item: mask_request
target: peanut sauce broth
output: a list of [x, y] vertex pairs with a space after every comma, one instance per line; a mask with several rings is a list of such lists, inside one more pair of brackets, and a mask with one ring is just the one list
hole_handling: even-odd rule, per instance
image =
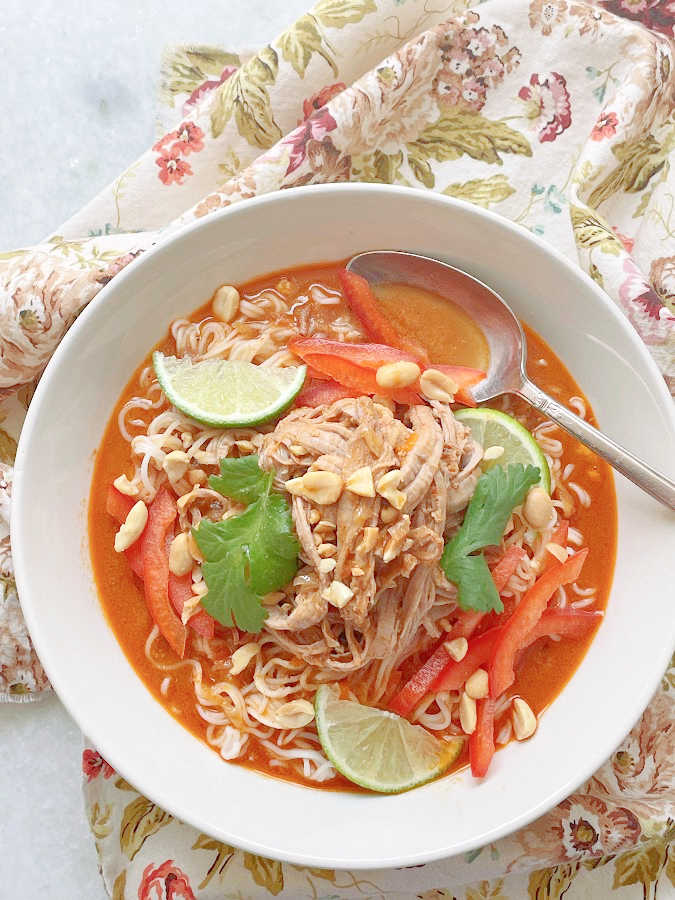
[[[155, 667], [145, 655], [145, 644], [153, 625], [144, 600], [142, 587], [131, 572], [124, 554], [114, 553], [114, 541], [117, 525], [106, 512], [106, 490], [116, 477], [129, 469], [129, 446], [118, 430], [118, 413], [131, 397], [144, 394], [139, 382], [140, 373], [151, 363], [151, 352], [132, 376], [112, 413], [96, 456], [89, 506], [90, 549], [94, 574], [103, 610], [128, 660], [153, 696], [185, 727], [204, 741], [208, 725], [198, 714], [189, 663], [167, 672]], [[429, 292], [402, 285], [377, 286], [377, 296], [396, 327], [425, 347], [432, 362], [487, 368], [489, 357], [488, 345], [480, 329], [459, 307]], [[581, 587], [596, 587], [594, 602], [587, 609], [604, 609], [609, 594], [615, 558], [617, 525], [614, 487], [609, 466], [559, 428], [553, 436], [563, 444], [564, 465], [574, 464], [573, 482], [593, 497], [589, 508], [576, 501], [569, 525], [580, 530], [590, 551], [580, 579]], [[270, 274], [241, 286], [240, 292], [251, 299], [265, 289], [275, 289], [290, 300], [291, 316], [303, 332], [321, 333], [337, 320], [352, 332], [362, 331], [340, 294], [338, 273], [344, 262], [309, 266]], [[593, 635], [579, 639], [542, 639], [523, 652], [515, 682], [509, 693], [523, 697], [537, 715], [552, 702], [576, 670], [592, 641]], [[568, 406], [573, 396], [585, 402], [587, 421], [597, 424], [587, 400], [560, 359], [537, 333], [524, 324], [528, 350], [528, 375], [544, 390]], [[227, 675], [226, 661], [233, 650], [231, 630], [217, 629], [215, 660], [199, 655], [205, 683], [216, 683]], [[270, 765], [270, 755], [253, 735], [246, 744], [244, 756], [234, 761], [279, 778], [279, 770]], [[515, 416], [532, 431], [544, 418], [520, 399], [508, 397], [491, 403]], [[285, 773], [281, 777], [324, 789], [361, 790], [341, 776], [320, 783]], [[155, 643], [155, 657], [170, 666], [178, 661], [161, 637]], [[312, 284], [334, 293], [337, 302], [322, 306], [312, 299]], [[210, 300], [187, 317], [196, 323], [211, 316]], [[175, 354], [174, 340], [168, 333], [155, 349]], [[469, 758], [465, 749], [451, 771], [466, 765]], [[168, 673], [172, 683], [165, 697], [160, 688]], [[503, 720], [494, 723], [497, 735]], [[186, 657], [191, 655], [189, 636]], [[243, 677], [232, 679], [243, 684]], [[145, 417], [141, 409], [135, 415]]]

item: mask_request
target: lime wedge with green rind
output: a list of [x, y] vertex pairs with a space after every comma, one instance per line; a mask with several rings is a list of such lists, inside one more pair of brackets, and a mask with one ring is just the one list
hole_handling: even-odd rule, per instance
[[504, 453], [494, 461], [482, 461], [481, 466], [484, 472], [496, 465], [506, 467], [511, 464], [521, 463], [525, 465], [530, 464], [539, 467], [541, 475], [539, 485], [550, 493], [550, 471], [545, 457], [535, 439], [527, 429], [514, 418], [500, 411], [486, 407], [479, 408], [465, 408], [455, 412], [456, 419], [470, 428], [474, 439], [485, 449], [494, 446], [504, 447]]
[[153, 364], [160, 386], [171, 403], [184, 414], [204, 424], [220, 428], [254, 426], [275, 419], [289, 407], [303, 386], [306, 374], [306, 366], [280, 367], [259, 366], [249, 362], [217, 359], [194, 362], [188, 358], [180, 359], [155, 351], [152, 358]]
[[323, 684], [315, 695], [315, 711], [318, 734], [324, 752], [337, 771], [349, 780], [362, 787], [381, 793], [399, 793], [423, 784], [444, 773], [458, 757], [464, 744], [464, 739], [452, 737], [449, 741], [440, 740], [424, 729], [389, 711], [365, 706], [353, 701], [340, 699], [334, 688]]

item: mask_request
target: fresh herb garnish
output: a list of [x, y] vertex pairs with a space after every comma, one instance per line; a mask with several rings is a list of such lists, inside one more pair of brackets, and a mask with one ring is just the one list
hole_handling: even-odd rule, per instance
[[442, 568], [449, 580], [457, 585], [459, 605], [463, 608], [483, 612], [504, 610], [482, 551], [484, 547], [499, 544], [509, 517], [516, 506], [522, 503], [529, 488], [540, 480], [540, 468], [531, 465], [511, 464], [505, 469], [498, 464], [480, 477], [459, 531], [446, 546], [441, 561]]
[[289, 504], [283, 496], [272, 489], [273, 474], [260, 470], [257, 454], [237, 459], [222, 459], [220, 465], [221, 475], [208, 478], [210, 487], [227, 497], [247, 504], [246, 510], [240, 515], [218, 522], [202, 519], [193, 533], [204, 559], [202, 570], [208, 592], [200, 602], [208, 613], [225, 626], [237, 625], [240, 629], [255, 633], [261, 629], [267, 613], [261, 602], [262, 596], [286, 586], [296, 573], [299, 545], [294, 532]]

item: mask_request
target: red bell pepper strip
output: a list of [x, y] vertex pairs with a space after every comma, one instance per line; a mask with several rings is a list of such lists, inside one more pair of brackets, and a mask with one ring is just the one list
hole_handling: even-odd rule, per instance
[[491, 569], [491, 574], [496, 588], [499, 593], [505, 588], [509, 580], [516, 570], [520, 561], [528, 555], [522, 547], [515, 545], [511, 545], [505, 552], [501, 558]]
[[289, 348], [313, 369], [360, 394], [385, 394], [398, 402], [411, 404], [421, 401], [416, 391], [409, 389], [390, 391], [384, 389], [377, 384], [375, 375], [378, 368], [387, 363], [402, 361], [420, 362], [415, 356], [402, 350], [385, 345], [371, 343], [355, 344], [319, 338], [299, 338], [289, 342]]
[[[171, 602], [178, 615], [182, 614], [184, 604], [192, 595], [192, 582], [191, 575], [179, 577], [169, 573], [168, 589]], [[124, 495], [111, 485], [109, 489], [106, 504], [107, 512], [122, 524], [135, 502], [132, 498]], [[215, 620], [204, 610], [200, 610], [188, 620], [188, 626], [203, 636], [210, 638], [214, 636]], [[131, 568], [139, 578], [143, 579], [143, 536], [124, 552]]]
[[459, 616], [454, 625], [452, 630], [448, 636], [448, 641], [460, 637], [469, 638], [475, 631], [485, 616], [485, 613], [474, 611], [461, 611]]
[[369, 338], [374, 342], [388, 345], [392, 347], [400, 347], [401, 338], [397, 331], [381, 310], [378, 300], [373, 293], [367, 280], [356, 273], [344, 269], [339, 272], [339, 278], [343, 293], [348, 305], [363, 326]]
[[[470, 611], [461, 611], [455, 624], [448, 637], [449, 641], [460, 636], [468, 638], [476, 631], [479, 626], [484, 630], [497, 624], [505, 617], [505, 613], [498, 614]], [[506, 586], [511, 576], [515, 571], [521, 559], [527, 556], [525, 550], [519, 546], [512, 544], [490, 569], [493, 580], [498, 593], [502, 592]]]
[[[390, 708], [401, 715], [407, 715], [423, 698], [429, 692], [434, 681], [453, 662], [443, 642], [460, 637], [470, 637], [485, 617], [485, 613], [472, 611], [462, 611], [453, 629], [420, 669], [415, 673], [393, 699]], [[522, 558], [527, 555], [521, 547], [514, 546], [508, 549], [491, 571], [497, 590], [502, 591]], [[467, 673], [467, 678], [480, 665], [489, 658], [489, 654]], [[456, 688], [446, 688], [451, 691]]]
[[172, 607], [169, 598], [168, 586], [169, 582], [169, 570], [167, 544], [177, 513], [175, 500], [167, 488], [162, 486], [148, 510], [148, 520], [143, 540], [143, 575], [146, 604], [153, 620], [169, 644], [180, 658], [184, 656], [186, 637], [186, 629]]
[[477, 724], [469, 739], [469, 757], [473, 777], [481, 778], [485, 776], [495, 752], [494, 731], [494, 720], [495, 700], [488, 698], [477, 700]]
[[529, 634], [539, 621], [550, 599], [558, 587], [573, 582], [578, 578], [588, 553], [588, 549], [582, 549], [564, 563], [559, 563], [544, 573], [524, 595], [513, 614], [506, 623], [494, 650], [489, 670], [490, 696], [497, 698], [511, 685], [515, 677], [514, 667], [517, 654], [525, 645]]
[[108, 488], [108, 492], [106, 498], [106, 512], [120, 524], [124, 522], [129, 512], [136, 502], [130, 497], [121, 493], [111, 484]]
[[527, 636], [526, 647], [530, 645], [541, 638], [556, 635], [564, 636], [573, 638], [585, 636], [604, 619], [602, 611], [577, 610], [568, 608], [562, 609], [546, 609], [541, 618]]
[[455, 395], [455, 400], [467, 406], [475, 407], [476, 403], [473, 398], [470, 388], [482, 381], [486, 376], [486, 372], [478, 369], [468, 367], [439, 364], [434, 364], [429, 367], [439, 370], [453, 379], [459, 388]]
[[495, 627], [470, 640], [467, 652], [461, 660], [457, 661], [450, 660], [446, 667], [431, 684], [430, 690], [435, 693], [443, 691], [459, 691], [470, 676], [480, 667], [484, 666], [491, 657], [498, 639], [502, 631], [501, 627]]
[[[180, 577], [169, 572], [168, 587], [168, 594], [172, 605], [178, 616], [181, 617], [185, 603], [193, 597], [192, 584], [192, 578], [190, 573]], [[190, 617], [187, 623], [196, 633], [208, 638], [214, 638], [215, 621], [205, 610], [200, 609]]]
[[[121, 524], [125, 521], [128, 514], [137, 501], [117, 490], [114, 485], [110, 485], [106, 499], [106, 512]], [[137, 541], [124, 551], [126, 557], [130, 567], [135, 575], [141, 578], [143, 577], [143, 562], [142, 558], [143, 548], [143, 534]]]
[[308, 355], [303, 358], [314, 366], [321, 369], [326, 376], [346, 387], [354, 394], [359, 395], [363, 394], [368, 395], [383, 394], [400, 403], [414, 404], [420, 402], [420, 397], [415, 391], [408, 389], [386, 390], [376, 383], [376, 369], [364, 367], [342, 356], [314, 355]]
[[428, 358], [424, 350], [399, 333], [383, 312], [379, 302], [366, 279], [352, 272], [345, 269], [340, 271], [339, 276], [342, 290], [348, 305], [363, 326], [370, 340], [379, 343], [402, 349], [415, 355], [417, 359], [423, 363], [428, 363]]
[[439, 675], [444, 671], [451, 659], [450, 655], [442, 643], [441, 643], [420, 669], [410, 678], [394, 697], [388, 707], [393, 711], [402, 716], [407, 716], [420, 701], [430, 692], [431, 686]]
[[[569, 523], [567, 520], [561, 519], [550, 538], [550, 542], [565, 547], [567, 542]], [[546, 551], [543, 562], [541, 572], [545, 572], [559, 561], [554, 555]]]
[[343, 358], [355, 364], [368, 369], [377, 370], [382, 364], [403, 361], [408, 361], [420, 364], [418, 358], [413, 354], [388, 345], [377, 343], [350, 343], [314, 337], [316, 338], [294, 338], [289, 343], [289, 348], [304, 360], [307, 356], [312, 358], [309, 364], [323, 371], [314, 361], [314, 357], [321, 357], [326, 356]]
[[324, 404], [330, 404], [338, 400], [354, 396], [354, 391], [334, 381], [328, 380], [312, 381], [309, 385], [305, 384], [295, 400], [295, 407], [315, 407]]

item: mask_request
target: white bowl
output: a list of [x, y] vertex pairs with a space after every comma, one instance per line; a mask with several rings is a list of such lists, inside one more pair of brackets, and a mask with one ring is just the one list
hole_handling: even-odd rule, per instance
[[107, 760], [137, 788], [179, 818], [224, 841], [270, 857], [321, 867], [375, 867], [412, 865], [473, 849], [529, 822], [569, 794], [609, 756], [641, 714], [668, 663], [675, 637], [671, 587], [675, 578], [675, 517], [621, 478], [617, 478], [619, 525], [616, 571], [606, 619], [575, 676], [545, 715], [534, 739], [498, 752], [488, 778], [478, 783], [465, 771], [397, 797], [320, 791], [274, 779], [226, 762], [181, 726], [155, 701], [128, 663], [104, 617], [94, 588], [88, 552], [86, 509], [94, 455], [115, 402], [134, 369], [175, 318], [199, 306], [223, 281], [238, 283], [280, 268], [342, 258], [367, 249], [404, 249], [439, 256], [473, 273], [503, 294], [517, 312], [543, 336], [566, 363], [592, 403], [602, 428], [656, 466], [672, 475], [675, 426], [670, 399], [658, 371], [633, 330], [605, 294], [570, 262], [525, 230], [487, 211], [428, 192], [369, 185], [304, 187], [247, 201], [199, 221], [140, 257], [102, 290], [63, 340], [41, 380], [22, 433], [16, 464], [12, 528], [16, 575], [24, 612], [38, 653], [61, 700]]

